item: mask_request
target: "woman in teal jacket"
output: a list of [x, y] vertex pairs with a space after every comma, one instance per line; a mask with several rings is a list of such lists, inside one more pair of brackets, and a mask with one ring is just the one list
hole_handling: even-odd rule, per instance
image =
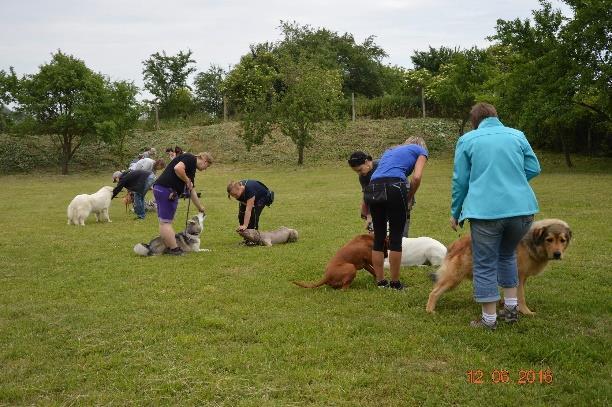
[[482, 318], [471, 322], [471, 326], [496, 329], [496, 303], [500, 298], [498, 285], [504, 289], [504, 309], [499, 312], [508, 323], [518, 321], [517, 298], [518, 277], [515, 250], [520, 240], [529, 229], [533, 220], [533, 215], [539, 211], [537, 199], [528, 181], [540, 173], [540, 165], [530, 145], [522, 132], [505, 126], [499, 121], [494, 105], [479, 103], [472, 108], [470, 115], [474, 130], [467, 133], [458, 140], [455, 152], [450, 225], [455, 230], [467, 218], [470, 222], [473, 255], [474, 299], [482, 305]]

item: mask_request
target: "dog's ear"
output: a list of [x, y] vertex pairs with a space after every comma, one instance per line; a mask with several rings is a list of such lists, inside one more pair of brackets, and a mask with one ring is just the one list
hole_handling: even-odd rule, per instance
[[570, 228], [568, 227], [566, 230], [567, 240], [568, 238], [567, 243], [569, 243], [572, 238], [573, 234]]
[[532, 232], [532, 237], [534, 241], [536, 244], [540, 244], [544, 242], [546, 227], [538, 227], [540, 228], [535, 228]]

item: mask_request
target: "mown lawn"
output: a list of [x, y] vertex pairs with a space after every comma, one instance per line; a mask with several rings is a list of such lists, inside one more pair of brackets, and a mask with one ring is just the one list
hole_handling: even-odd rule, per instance
[[[544, 173], [533, 182], [542, 209], [537, 218], [559, 217], [573, 226], [574, 238], [563, 262], [552, 262], [543, 274], [528, 281], [527, 302], [537, 315], [493, 332], [474, 331], [466, 325], [480, 311], [471, 298], [471, 284], [467, 282], [441, 298], [435, 316], [423, 311], [430, 290], [429, 267], [402, 269], [402, 279], [410, 287], [402, 293], [376, 289], [368, 273], [361, 271], [350, 290], [344, 292], [326, 288], [307, 290], [290, 284], [293, 279], [317, 280], [328, 260], [339, 247], [363, 229], [358, 214], [360, 192], [355, 174], [342, 164], [248, 169], [217, 165], [196, 177], [196, 188], [202, 191], [208, 214], [202, 246], [212, 251], [180, 257], [139, 258], [131, 251], [134, 244], [158, 234], [154, 215], [136, 223], [117, 200], [112, 203], [111, 224], [96, 224], [92, 215], [86, 227], [66, 226], [65, 209], [74, 195], [110, 185], [110, 174], [0, 176], [0, 383], [0, 404], [9, 405], [225, 405], [232, 406], [341, 405], [386, 406], [397, 405], [611, 405], [611, 230], [610, 226], [612, 179], [609, 163], [578, 161], [581, 170], [560, 169], [561, 158], [556, 156], [543, 160]], [[238, 247], [236, 203], [226, 198], [225, 187], [229, 179], [259, 178], [277, 192], [274, 205], [263, 212], [262, 229], [286, 225], [300, 230], [300, 240], [296, 244], [252, 248]], [[431, 236], [447, 244], [458, 236], [447, 227], [451, 161], [431, 159], [412, 216], [411, 236]], [[552, 371], [553, 383], [517, 384], [520, 370]], [[512, 382], [492, 384], [491, 374], [495, 370], [508, 370]], [[484, 384], [468, 384], [466, 371], [482, 369]], [[184, 223], [186, 203], [182, 201], [176, 225]]]

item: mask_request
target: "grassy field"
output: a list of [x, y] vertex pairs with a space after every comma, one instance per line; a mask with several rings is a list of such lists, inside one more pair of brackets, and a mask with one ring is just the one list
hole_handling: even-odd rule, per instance
[[[134, 244], [157, 235], [156, 218], [149, 215], [144, 222], [135, 222], [117, 199], [111, 206], [111, 224], [96, 224], [92, 216], [85, 227], [66, 226], [65, 208], [74, 195], [110, 185], [110, 174], [0, 176], [0, 356], [0, 405], [160, 405], [297, 406], [308, 405], [383, 406], [428, 405], [611, 405], [611, 231], [610, 226], [612, 179], [609, 162], [578, 161], [579, 171], [560, 168], [561, 156], [543, 158], [544, 173], [533, 181], [542, 212], [536, 218], [556, 217], [566, 220], [573, 228], [574, 238], [564, 260], [551, 263], [545, 273], [528, 281], [527, 302], [537, 315], [493, 332], [471, 330], [466, 324], [480, 312], [472, 299], [469, 281], [441, 298], [435, 316], [423, 311], [431, 286], [428, 267], [402, 269], [402, 279], [409, 287], [403, 292], [378, 290], [367, 272], [361, 271], [349, 291], [326, 289], [307, 290], [291, 285], [290, 280], [318, 280], [328, 260], [342, 244], [363, 230], [358, 214], [360, 194], [356, 175], [341, 163], [299, 168], [284, 164], [250, 169], [218, 164], [196, 178], [196, 188], [202, 191], [208, 214], [202, 246], [212, 251], [180, 257], [139, 258], [131, 251]], [[224, 195], [227, 181], [247, 177], [261, 179], [277, 193], [274, 205], [263, 212], [261, 227], [268, 230], [282, 225], [298, 228], [301, 238], [296, 244], [252, 248], [238, 247], [236, 204]], [[428, 165], [412, 216], [411, 236], [431, 236], [447, 244], [459, 235], [447, 227], [451, 160], [433, 158]], [[520, 370], [552, 371], [553, 383], [518, 384]], [[494, 370], [508, 370], [512, 382], [492, 384], [491, 375]], [[466, 371], [482, 369], [484, 384], [468, 384]], [[180, 204], [176, 225], [185, 221], [186, 201]]]

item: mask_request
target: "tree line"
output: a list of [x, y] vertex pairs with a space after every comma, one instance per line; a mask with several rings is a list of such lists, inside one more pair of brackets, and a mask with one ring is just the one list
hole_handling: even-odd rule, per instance
[[418, 116], [447, 117], [456, 120], [458, 135], [466, 131], [470, 106], [479, 101], [494, 103], [505, 124], [522, 129], [536, 147], [565, 152], [567, 164], [571, 166], [570, 152], [612, 155], [612, 0], [563, 0], [572, 10], [572, 17], [566, 17], [547, 1], [541, 0], [531, 19], [498, 20], [488, 47], [464, 49], [443, 47], [414, 51], [411, 57], [413, 69], [387, 65], [382, 62], [387, 55], [371, 35], [359, 44], [352, 35], [290, 22], [280, 22], [280, 41], [253, 44], [237, 64], [226, 71], [217, 64], [198, 74], [190, 49], [168, 56], [165, 51], [155, 53], [143, 62], [143, 87], [153, 96], [152, 100], [138, 102], [139, 89], [129, 81], [114, 81], [89, 69], [83, 61], [59, 51], [33, 75], [18, 76], [12, 68], [0, 72], [0, 131], [21, 134], [49, 135], [55, 143], [64, 174], [75, 151], [84, 143], [97, 140], [110, 144], [120, 153], [123, 143], [140, 120], [164, 120], [200, 114], [213, 121], [229, 116], [241, 122], [241, 135], [247, 148], [263, 142], [277, 128], [295, 143], [299, 163], [303, 163], [305, 150], [313, 143], [313, 130], [320, 121], [343, 121], [350, 118], [356, 97], [359, 115], [375, 118]]

